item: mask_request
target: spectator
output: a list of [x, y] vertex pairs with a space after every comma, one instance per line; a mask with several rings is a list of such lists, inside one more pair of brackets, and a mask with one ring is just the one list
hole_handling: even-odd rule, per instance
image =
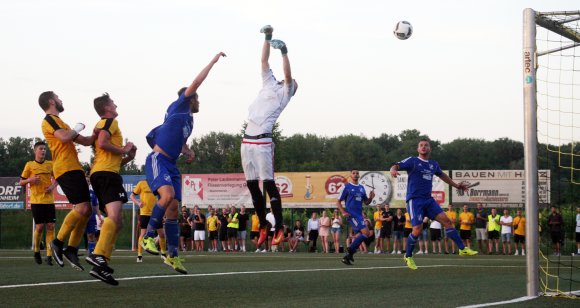
[[218, 218], [216, 214], [215, 213], [215, 209], [211, 208], [211, 209], [206, 220], [208, 232], [208, 237], [210, 242], [210, 246], [212, 246], [207, 250], [210, 252], [217, 252], [218, 250]]
[[235, 206], [231, 206], [230, 211], [227, 217], [228, 224], [227, 225], [228, 248], [229, 252], [230, 251], [238, 252], [238, 233], [239, 225], [238, 214]]
[[301, 227], [301, 222], [300, 220], [296, 220], [293, 229], [293, 233], [291, 238], [289, 242], [290, 248], [290, 252], [296, 252], [296, 249], [299, 242], [303, 242], [304, 240], [304, 229], [302, 225]]
[[193, 228], [193, 233], [194, 231], [193, 237], [195, 244], [195, 249], [198, 253], [204, 251], [205, 235], [205, 229], [206, 219], [204, 214], [202, 214], [198, 206], [194, 206], [194, 213], [190, 216], [189, 221]]
[[460, 225], [460, 232], [461, 238], [463, 241], [464, 245], [470, 248], [471, 248], [471, 244], [472, 226], [475, 222], [474, 214], [469, 211], [468, 205], [463, 205], [463, 212], [459, 215]]
[[421, 233], [418, 238], [419, 248], [419, 252], [418, 250], [417, 254], [428, 254], [428, 238], [429, 218], [424, 216], [423, 220], [423, 224]]
[[404, 216], [405, 218], [404, 230], [403, 235], [403, 253], [407, 252], [406, 251], [406, 245], [408, 237], [411, 233], [412, 232], [412, 228], [410, 216], [408, 212], [405, 212]]
[[[373, 253], [369, 251], [370, 244], [374, 241], [376, 237], [374, 232], [374, 228], [369, 230], [370, 235], [361, 243], [361, 252], [371, 253]], [[370, 226], [372, 225], [372, 223], [368, 216], [364, 211], [363, 213], [363, 217], [365, 225]]]
[[228, 222], [227, 219], [228, 213], [228, 209], [226, 208], [222, 208], [222, 210], [221, 214], [218, 214], [218, 225], [219, 227], [218, 236], [222, 246], [222, 251], [226, 252], [230, 252], [229, 251], [227, 247], [227, 226]]
[[258, 216], [256, 212], [254, 212], [251, 217], [252, 225], [251, 227], [250, 238], [254, 245], [256, 249], [256, 253], [260, 252], [260, 248], [258, 247], [257, 243], [259, 236], [259, 220]]
[[479, 251], [484, 252], [484, 246], [487, 250], [488, 243], [487, 232], [487, 228], [488, 214], [481, 203], [477, 204], [475, 219], [476, 238], [478, 245]]
[[488, 217], [488, 240], [489, 238], [488, 247], [488, 254], [493, 254], [493, 243], [495, 245], [496, 254], [499, 254], [499, 236], [501, 228], [500, 221], [500, 215], [498, 215], [496, 209], [492, 207], [491, 213]]
[[179, 220], [180, 232], [180, 246], [182, 251], [186, 251], [192, 249], [191, 244], [191, 227], [189, 223], [188, 224], [189, 213], [188, 209], [184, 206], [183, 205], [181, 215]]
[[402, 244], [401, 243], [404, 231], [405, 221], [405, 217], [403, 214], [401, 209], [397, 209], [396, 214], [393, 218], [393, 249], [392, 254], [401, 254], [401, 248]]
[[514, 255], [518, 256], [518, 243], [520, 244], [521, 250], [521, 255], [525, 257], [525, 229], [526, 221], [525, 217], [522, 216], [522, 210], [518, 208], [516, 217], [513, 219], [514, 237], [515, 249], [515, 253]]
[[327, 253], [329, 252], [329, 248], [328, 239], [331, 223], [330, 217], [328, 217], [326, 210], [322, 210], [322, 216], [320, 219], [319, 235], [322, 241], [322, 243], [323, 253]]
[[504, 209], [504, 214], [500, 219], [501, 228], [502, 248], [503, 254], [506, 255], [506, 244], [507, 246], [507, 254], [511, 256], [511, 238], [512, 232], [513, 218], [509, 215], [509, 211], [506, 209]]
[[313, 212], [311, 217], [312, 218], [308, 220], [307, 228], [309, 239], [312, 245], [310, 248], [310, 252], [316, 252], [317, 246], [317, 241], [319, 234], [320, 221], [317, 216], [317, 212]]
[[[441, 223], [435, 220], [432, 220], [430, 226], [429, 225], [430, 233], [430, 237], [432, 244], [432, 249], [433, 253], [436, 253], [442, 254], [442, 242], [441, 244], [442, 235], [441, 230], [442, 232], [442, 227]], [[438, 252], [437, 253], [437, 248], [438, 248]]]
[[[452, 221], [454, 226], [457, 224], [457, 215], [454, 209], [452, 204], [448, 204], [448, 210], [446, 214], [451, 221]], [[451, 242], [452, 251], [452, 255], [456, 253], [456, 250], [455, 243], [446, 236], [445, 237], [444, 241], [445, 247], [445, 254], [449, 254], [449, 242]]]
[[249, 219], [245, 206], [241, 206], [240, 211], [238, 214], [239, 225], [238, 234], [238, 239], [240, 247], [240, 251], [242, 252], [246, 252], [246, 248], [247, 228], [247, 223]]
[[343, 222], [337, 210], [333, 210], [333, 216], [331, 228], [331, 232], [333, 236], [334, 250], [334, 252], [338, 254], [340, 251], [340, 240], [342, 229]]
[[577, 249], [577, 251], [576, 255], [580, 255], [580, 207], [577, 207], [576, 224], [575, 233], [575, 237]]
[[553, 246], [555, 256], [561, 256], [561, 250], [560, 252], [562, 239], [563, 218], [558, 212], [556, 206], [551, 206], [551, 213], [548, 219], [548, 225], [550, 229]]
[[265, 249], [261, 251], [263, 252], [272, 251], [276, 251], [277, 247], [276, 246], [272, 247], [272, 241], [275, 231], [276, 220], [274, 215], [273, 212], [272, 208], [270, 208], [270, 212], [266, 215], [266, 219], [270, 224], [272, 226], [268, 232], [267, 246], [267, 250]]
[[382, 218], [382, 212], [383, 212], [380, 206], [381, 205], [376, 205], [376, 210], [373, 214], [373, 219], [375, 223], [374, 226], [374, 233], [376, 238], [376, 242], [374, 250], [375, 255], [376, 254], [380, 254], [382, 249], [382, 244], [383, 242], [381, 236], [381, 231], [383, 223]]
[[[385, 253], [388, 253], [391, 244], [390, 239], [392, 233], [393, 225], [393, 215], [391, 211], [390, 212], [390, 208], [389, 204], [384, 205], [384, 209], [381, 213], [381, 217], [382, 225], [380, 233], [380, 236], [384, 245], [385, 243]], [[380, 246], [380, 250], [382, 250], [382, 246]]]

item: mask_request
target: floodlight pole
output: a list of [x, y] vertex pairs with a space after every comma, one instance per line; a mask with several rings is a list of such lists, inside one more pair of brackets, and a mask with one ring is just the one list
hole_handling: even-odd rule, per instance
[[536, 17], [534, 9], [526, 8], [523, 13], [523, 66], [524, 122], [524, 150], [526, 201], [525, 199], [526, 218], [527, 222], [525, 227], [526, 231], [527, 269], [526, 273], [527, 279], [527, 296], [538, 297], [539, 275], [538, 268], [539, 264], [538, 259], [539, 255], [538, 248], [538, 186], [537, 147], [537, 124], [536, 75]]

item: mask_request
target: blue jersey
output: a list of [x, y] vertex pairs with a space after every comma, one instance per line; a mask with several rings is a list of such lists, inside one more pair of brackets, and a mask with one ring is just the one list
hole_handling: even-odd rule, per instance
[[433, 174], [439, 176], [443, 173], [436, 161], [432, 160], [424, 160], [417, 157], [410, 157], [398, 163], [399, 167], [399, 170], [405, 170], [408, 174], [408, 179], [406, 201], [416, 198], [422, 198], [426, 199], [431, 198]]
[[182, 150], [183, 145], [186, 144], [188, 138], [191, 134], [193, 126], [193, 116], [190, 107], [190, 101], [192, 96], [186, 97], [184, 92], [182, 93], [179, 98], [168, 107], [163, 124], [154, 128], [146, 137], [148, 143], [152, 148], [157, 145], [170, 156], [173, 160], [177, 160]]
[[368, 199], [365, 189], [362, 185], [356, 185], [351, 183], [347, 183], [341, 193], [338, 201], [345, 201], [345, 209], [350, 215], [357, 216], [362, 216], [362, 210], [363, 202]]

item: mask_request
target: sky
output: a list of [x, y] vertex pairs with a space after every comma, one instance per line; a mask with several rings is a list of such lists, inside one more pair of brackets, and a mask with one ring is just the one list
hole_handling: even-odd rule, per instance
[[[260, 55], [263, 38], [258, 29], [267, 24], [274, 26], [274, 38], [286, 41], [293, 76], [299, 83], [299, 90], [279, 119], [280, 127], [285, 136], [310, 133], [328, 137], [351, 134], [375, 137], [384, 133], [395, 135], [406, 129], [416, 129], [436, 140], [448, 142], [458, 138], [478, 138], [490, 141], [503, 137], [523, 141], [522, 23], [523, 9], [529, 7], [539, 11], [579, 10], [577, 1], [468, 1], [462, 0], [418, 1], [342, 0], [245, 1], [227, 0], [216, 1], [84, 0], [2, 0], [0, 5], [0, 80], [4, 117], [0, 124], [0, 138], [21, 137], [42, 137], [41, 121], [45, 114], [37, 104], [40, 92], [52, 90], [62, 98], [65, 110], [60, 117], [71, 126], [80, 121], [92, 128], [99, 119], [93, 107], [93, 99], [107, 91], [118, 106], [120, 128], [124, 136], [139, 147], [135, 163], [142, 165], [149, 150], [144, 137], [150, 129], [162, 123], [165, 111], [180, 87], [188, 85], [218, 51], [228, 54], [217, 63], [199, 89], [200, 112], [195, 115], [193, 137], [200, 137], [211, 132], [239, 133], [247, 113], [261, 86]], [[407, 40], [398, 40], [392, 33], [395, 24], [402, 20], [410, 21], [415, 33]], [[272, 51], [269, 63], [278, 79], [283, 79], [280, 53]], [[81, 151], [81, 160], [88, 161], [90, 150], [86, 148]]]

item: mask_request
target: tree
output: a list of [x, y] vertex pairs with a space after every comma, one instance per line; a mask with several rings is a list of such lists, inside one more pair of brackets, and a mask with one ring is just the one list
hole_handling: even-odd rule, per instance
[[[0, 138], [0, 162], [0, 176], [20, 176], [26, 162], [34, 159], [34, 153], [33, 146], [36, 142], [42, 140], [38, 138], [30, 138], [12, 137], [7, 140]], [[50, 159], [50, 153], [47, 152], [47, 159]]]

